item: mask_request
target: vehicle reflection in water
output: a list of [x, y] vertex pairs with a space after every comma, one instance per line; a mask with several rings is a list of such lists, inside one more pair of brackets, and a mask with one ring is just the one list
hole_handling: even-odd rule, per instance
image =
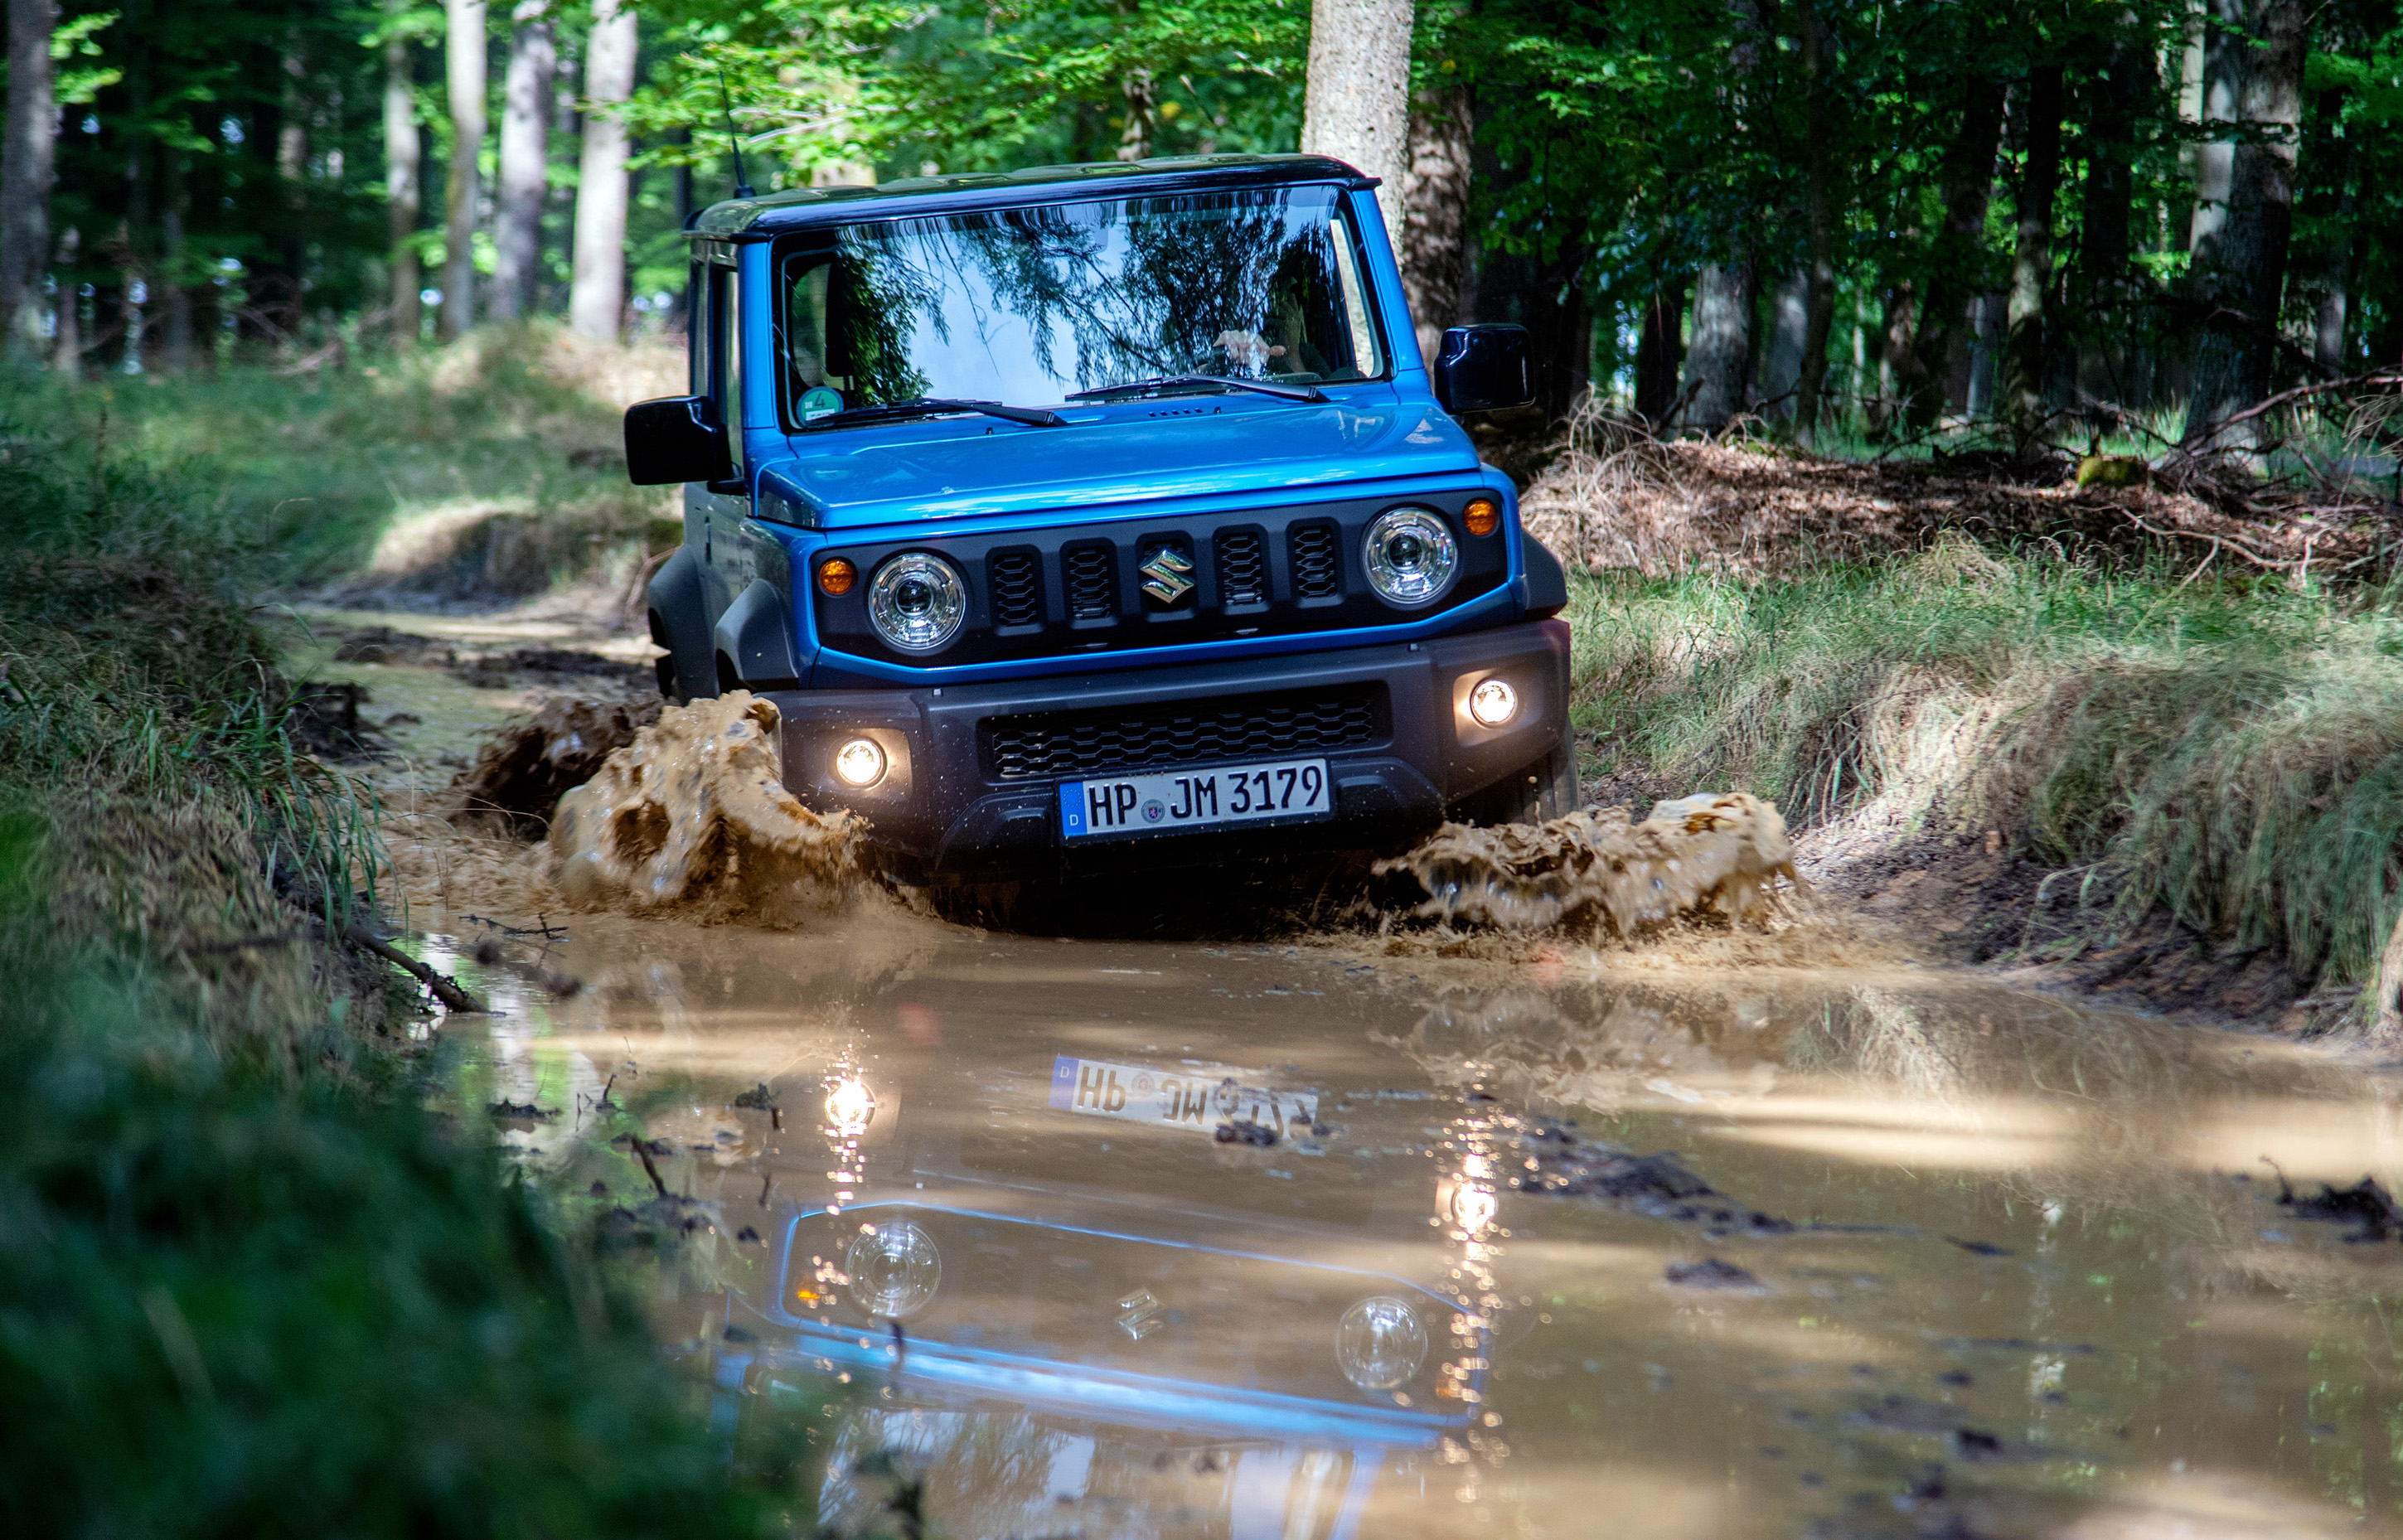
[[[1153, 1509], [1173, 1530], [1322, 1540], [1355, 1533], [1380, 1482], [1424, 1489], [1467, 1474], [1461, 1496], [1475, 1499], [1473, 1450], [1493, 1440], [1484, 1392], [1495, 1342], [1489, 1228], [1496, 1207], [1487, 1156], [1347, 1201], [1266, 1214], [1241, 1200], [1257, 1172], [1218, 1164], [1220, 1130], [1248, 1125], [1308, 1142], [1319, 1099], [1301, 1088], [1244, 1085], [1221, 1066], [1110, 1064], [1055, 1055], [1049, 1094], [1005, 1134], [918, 1101], [906, 1118], [895, 1110], [908, 1054], [868, 1056], [848, 1044], [822, 1080], [830, 1200], [784, 1212], [761, 1287], [729, 1305], [740, 1346], [716, 1354], [716, 1379], [737, 1416], [815, 1405], [828, 1378], [848, 1373], [877, 1395], [840, 1428], [820, 1504], [828, 1522], [866, 1508], [851, 1479], [862, 1457], [882, 1450], [928, 1473], [928, 1502], [951, 1533], [1050, 1533], [1067, 1507]], [[1090, 1148], [1126, 1140], [1167, 1140], [1185, 1162], [1122, 1172], [1116, 1186]], [[1440, 1219], [1454, 1267], [1416, 1240]]]
[[[500, 1126], [523, 1155], [632, 1204], [651, 1190], [639, 1166], [590, 1142], [604, 1090], [646, 1120], [661, 1180], [715, 1222], [688, 1243], [683, 1296], [660, 1306], [663, 1334], [715, 1376], [719, 1417], [738, 1450], [808, 1428], [809, 1484], [828, 1523], [868, 1526], [897, 1471], [919, 1478], [932, 1525], [951, 1536], [1455, 1534], [1876, 1535], [2397, 1534], [2403, 1247], [2360, 1244], [2278, 1208], [2262, 1155], [2302, 1180], [2403, 1174], [2403, 1101], [2393, 1079], [2270, 1043], [2171, 1030], [1968, 981], [1733, 970], [1529, 983], [1535, 970], [1366, 964], [1304, 949], [1068, 945], [892, 922], [798, 937], [588, 920], [552, 962], [588, 979], [576, 1000], [549, 1004], [483, 976], [499, 1005], [474, 1096], [559, 1109], [558, 1119]], [[1581, 1133], [1639, 1153], [1668, 1149], [1723, 1194], [1794, 1227], [1768, 1233], [1521, 1190], [1526, 1115], [1575, 1117]]]

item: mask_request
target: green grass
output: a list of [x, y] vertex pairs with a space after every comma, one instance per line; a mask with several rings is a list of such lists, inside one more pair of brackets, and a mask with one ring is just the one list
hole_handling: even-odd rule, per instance
[[790, 1441], [738, 1451], [708, 1427], [701, 1387], [668, 1362], [642, 1316], [643, 1261], [602, 1246], [590, 1223], [599, 1203], [506, 1180], [480, 1103], [450, 1091], [435, 1060], [400, 1051], [407, 1003], [385, 978], [316, 938], [363, 910], [371, 826], [361, 789], [296, 749], [271, 643], [243, 595], [279, 567], [273, 552], [215, 535], [240, 523], [209, 474], [84, 440], [58, 410], [10, 425], [0, 479], [0, 872], [1, 1079], [12, 1091], [8, 1139], [0, 1142], [0, 1532], [13, 1534], [755, 1535], [808, 1528]]
[[[296, 376], [262, 368], [230, 368], [214, 374], [118, 376], [68, 388], [36, 376], [11, 379], [17, 431], [59, 463], [76, 502], [109, 530], [112, 551], [126, 538], [206, 549], [260, 587], [312, 586], [357, 574], [396, 521], [465, 509], [516, 525], [502, 589], [521, 593], [603, 563], [645, 542], [649, 520], [672, 509], [660, 493], [628, 486], [619, 451], [623, 401], [679, 387], [673, 356], [656, 346], [640, 352], [592, 347], [547, 324], [478, 333], [455, 344]], [[145, 503], [110, 486], [134, 467], [180, 490], [172, 508]], [[454, 573], [414, 573], [415, 581], [457, 589], [477, 576], [483, 548], [471, 536]]]
[[1640, 772], [1684, 787], [1744, 789], [1771, 799], [1806, 826], [1872, 809], [1934, 837], [2003, 829], [2015, 847], [2058, 867], [2091, 867], [2128, 921], [2160, 905], [2228, 943], [2276, 948], [2298, 982], [2366, 983], [2403, 902], [2403, 622], [2392, 593], [2298, 592], [2281, 580], [2192, 580], [2162, 568], [2111, 575], [2049, 559], [1991, 554], [1954, 534], [1920, 554], [1770, 582], [1715, 576], [1579, 578], [1572, 585], [1577, 725], [1604, 744], [1594, 772]]

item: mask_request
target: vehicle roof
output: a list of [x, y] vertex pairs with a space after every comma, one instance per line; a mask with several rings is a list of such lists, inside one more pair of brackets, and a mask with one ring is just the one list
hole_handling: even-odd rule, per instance
[[1055, 201], [1062, 195], [1106, 186], [1132, 194], [1252, 186], [1331, 182], [1366, 189], [1380, 185], [1343, 161], [1322, 156], [1293, 154], [1222, 154], [1035, 167], [1006, 173], [974, 173], [905, 178], [875, 185], [798, 188], [718, 202], [697, 214], [686, 228], [688, 238], [761, 240], [782, 231], [827, 224], [938, 212], [955, 206], [989, 207]]

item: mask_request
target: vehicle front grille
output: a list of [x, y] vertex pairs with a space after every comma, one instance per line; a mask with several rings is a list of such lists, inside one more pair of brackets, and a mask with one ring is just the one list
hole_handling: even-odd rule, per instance
[[1264, 540], [1261, 532], [1253, 528], [1223, 531], [1216, 537], [1215, 554], [1220, 608], [1230, 609], [1239, 606], [1266, 604], [1269, 598], [1269, 584]]
[[1068, 616], [1072, 621], [1111, 620], [1117, 613], [1114, 548], [1102, 542], [1071, 547], [1062, 553]]
[[1027, 548], [994, 552], [990, 559], [989, 578], [993, 625], [1006, 628], [1038, 624], [1044, 619], [1039, 553]]
[[1379, 733], [1376, 685], [1348, 687], [1188, 702], [1173, 702], [990, 718], [983, 725], [989, 765], [996, 779], [1007, 781], [1166, 767], [1219, 760], [1272, 758], [1355, 747], [1375, 742]]
[[1288, 534], [1295, 599], [1307, 601], [1339, 596], [1341, 580], [1337, 531], [1333, 524], [1316, 523], [1295, 526]]

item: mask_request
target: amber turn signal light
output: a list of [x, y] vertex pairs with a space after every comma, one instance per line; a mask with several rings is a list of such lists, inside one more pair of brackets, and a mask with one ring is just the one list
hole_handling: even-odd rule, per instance
[[1499, 511], [1496, 503], [1480, 497], [1468, 503], [1464, 512], [1464, 522], [1470, 534], [1480, 536], [1492, 534], [1498, 525]]
[[823, 562], [817, 569], [817, 583], [822, 591], [830, 596], [840, 596], [850, 591], [856, 582], [857, 573], [854, 564], [846, 559], [835, 558]]

